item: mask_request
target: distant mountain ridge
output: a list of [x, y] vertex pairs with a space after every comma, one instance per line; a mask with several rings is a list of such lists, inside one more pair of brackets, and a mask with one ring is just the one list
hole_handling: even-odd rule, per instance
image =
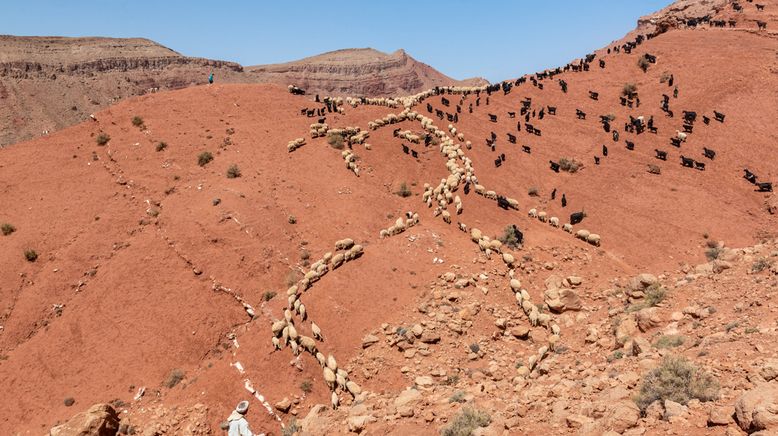
[[484, 79], [457, 81], [414, 59], [403, 50], [388, 54], [372, 49], [343, 49], [287, 63], [246, 67], [234, 62], [185, 56], [153, 41], [142, 38], [63, 37], [49, 36], [27, 37], [0, 35], [0, 147], [58, 130], [86, 119], [91, 113], [125, 98], [159, 90], [174, 89], [205, 83], [209, 73], [213, 72], [220, 83], [272, 83], [284, 86], [293, 83], [312, 93], [336, 95], [384, 96], [415, 93], [439, 85], [486, 84]]

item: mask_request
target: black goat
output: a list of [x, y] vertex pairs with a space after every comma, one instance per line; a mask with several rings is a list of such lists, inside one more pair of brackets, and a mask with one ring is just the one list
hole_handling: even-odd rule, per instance
[[433, 108], [431, 104], [429, 103], [427, 103], [426, 107], [428, 112], [431, 113], [433, 112]]
[[683, 129], [685, 133], [693, 133], [693, 125], [684, 123], [686, 124], [683, 125]]
[[725, 114], [715, 111], [714, 112], [714, 116], [716, 120], [722, 123], [723, 123], [725, 118]]
[[576, 115], [578, 119], [585, 119], [586, 117], [586, 113], [580, 110], [581, 109], [576, 109]]
[[549, 115], [556, 115], [556, 107], [548, 106], [548, 111]]
[[703, 123], [707, 125], [709, 125], [710, 121], [710, 118], [706, 116], [703, 115]]
[[767, 25], [767, 23], [763, 21], [757, 21], [757, 25], [759, 30], [765, 30]]
[[599, 165], [600, 163], [600, 157], [596, 156], [594, 156], [594, 159], [595, 165]]
[[499, 207], [505, 210], [509, 210], [510, 204], [504, 196], [499, 195], [497, 198], [497, 202], [498, 206]]
[[765, 7], [765, 5], [763, 4], [755, 4], [756, 7], [758, 11], [763, 11]]
[[516, 136], [513, 135], [509, 133], [507, 135], [509, 143], [515, 144], [516, 142]]
[[684, 120], [691, 124], [695, 122], [696, 121], [697, 113], [693, 111], [683, 111], [683, 116]]
[[761, 182], [756, 184], [759, 192], [772, 192], [772, 183], [770, 182]]
[[583, 220], [586, 215], [583, 211], [579, 211], [581, 212], [576, 212], [570, 215], [570, 223], [573, 225], [577, 224], [583, 221]]
[[598, 100], [598, 96], [599, 96], [598, 92], [590, 91], [589, 92], [589, 97], [593, 100]]
[[699, 170], [704, 171], [705, 169], [705, 163], [697, 161], [694, 161], [694, 167]]
[[749, 169], [744, 169], [745, 175], [744, 173], [744, 178], [748, 181], [753, 184], [757, 184], [757, 176], [753, 173], [748, 170]]
[[666, 161], [667, 157], [667, 152], [655, 148], [656, 158], [661, 160]]
[[450, 101], [447, 99], [443, 97], [441, 98], [441, 102], [444, 106], [448, 106], [450, 105]]
[[418, 152], [414, 150], [411, 150], [411, 154], [413, 158], [418, 158]]
[[715, 158], [716, 154], [716, 153], [714, 150], [703, 147], [703, 152], [704, 156], [712, 160]]
[[676, 137], [672, 137], [671, 140], [671, 144], [676, 147], [680, 148], [681, 144], [681, 139]]
[[560, 165], [557, 163], [553, 161], [549, 161], [551, 170], [557, 173], [558, 173], [560, 169]]
[[694, 163], [695, 161], [693, 159], [685, 157], [686, 156], [680, 155], [682, 166], [692, 168], [694, 167]]
[[630, 141], [626, 141], [626, 148], [631, 151], [634, 150], [635, 146], [634, 142]]
[[602, 155], [605, 157], [609, 156], [608, 155], [608, 149], [606, 145], [602, 145]]
[[514, 112], [510, 112], [510, 111], [508, 112], [509, 118], [515, 118], [516, 113]]
[[522, 145], [522, 151], [528, 154], [531, 154], [531, 147], [526, 145]]
[[502, 160], [498, 158], [494, 161], [495, 167], [499, 168], [501, 166], [502, 162]]
[[404, 153], [407, 154], [409, 154], [410, 150], [408, 146], [404, 144], [402, 144], [402, 148]]
[[613, 140], [614, 142], [618, 142], [619, 138], [619, 134], [617, 130], [613, 130], [613, 135], [612, 133]]
[[497, 115], [491, 114], [489, 114], [490, 121], [493, 122], [497, 122]]

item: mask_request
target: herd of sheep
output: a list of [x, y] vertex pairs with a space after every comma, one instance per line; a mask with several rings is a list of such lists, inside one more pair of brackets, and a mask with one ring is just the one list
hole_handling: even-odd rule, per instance
[[[535, 208], [533, 208], [528, 211], [528, 216], [531, 218], [535, 218], [544, 223], [548, 222], [553, 227], [560, 228], [560, 223], [559, 218], [554, 216], [549, 218], [545, 211], [539, 211]], [[582, 229], [575, 232], [575, 237], [591, 244], [599, 247], [601, 238], [599, 234], [591, 233], [587, 230]], [[573, 234], [573, 226], [569, 222], [562, 225], [563, 230], [568, 233]]]
[[298, 282], [287, 290], [287, 306], [284, 312], [284, 317], [271, 323], [272, 338], [271, 339], [274, 349], [281, 350], [289, 346], [295, 356], [299, 356], [303, 352], [307, 352], [314, 356], [322, 368], [324, 380], [332, 391], [331, 397], [332, 405], [335, 409], [339, 405], [338, 388], [355, 396], [362, 392], [360, 386], [349, 379], [347, 371], [338, 367], [337, 362], [333, 355], [329, 354], [326, 358], [317, 345], [317, 341], [324, 341], [321, 329], [315, 322], [310, 321], [311, 338], [298, 332], [295, 322], [296, 315], [302, 323], [308, 319], [308, 311], [302, 301], [302, 293], [307, 292], [314, 284], [330, 271], [338, 268], [346, 262], [359, 258], [363, 253], [363, 247], [350, 239], [344, 239], [336, 242], [335, 246], [336, 252], [326, 252], [323, 257], [312, 264], [310, 268]]

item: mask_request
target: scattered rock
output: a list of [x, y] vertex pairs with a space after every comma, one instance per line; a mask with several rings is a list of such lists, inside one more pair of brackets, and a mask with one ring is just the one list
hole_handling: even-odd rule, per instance
[[409, 388], [400, 393], [394, 401], [394, 406], [398, 408], [402, 407], [402, 406], [414, 404], [422, 398], [422, 394], [417, 390], [413, 388]]
[[275, 404], [275, 408], [280, 411], [284, 413], [287, 413], [290, 409], [292, 404], [288, 397], [284, 397], [283, 400], [280, 401]]
[[83, 435], [104, 436], [115, 436], [119, 429], [120, 420], [117, 413], [113, 407], [108, 404], [95, 404], [89, 408], [86, 412], [82, 412], [74, 416], [64, 424], [52, 428], [50, 432], [50, 436], [79, 436]]
[[708, 426], [721, 426], [728, 425], [733, 422], [732, 416], [733, 412], [731, 406], [730, 408], [720, 407], [715, 406], [710, 408], [709, 414], [707, 422]]
[[604, 421], [607, 430], [611, 430], [621, 434], [628, 429], [634, 427], [637, 423], [640, 417], [640, 411], [636, 404], [630, 400], [622, 400], [617, 403], [607, 411]]
[[379, 341], [379, 338], [373, 335], [369, 334], [363, 338], [362, 343], [362, 348], [367, 348], [376, 343]]
[[778, 394], [778, 386], [772, 383], [763, 383], [742, 394], [737, 400], [735, 404], [735, 417], [741, 429], [750, 433], [752, 432], [765, 430], [770, 431], [778, 431]]
[[676, 402], [669, 400], [665, 400], [664, 405], [665, 412], [664, 413], [664, 418], [669, 421], [673, 421], [673, 418], [683, 417], [687, 415], [688, 411], [688, 407]]
[[347, 424], [349, 432], [361, 433], [365, 428], [368, 423], [375, 421], [375, 418], [370, 415], [362, 415], [360, 416], [352, 416], [347, 419]]

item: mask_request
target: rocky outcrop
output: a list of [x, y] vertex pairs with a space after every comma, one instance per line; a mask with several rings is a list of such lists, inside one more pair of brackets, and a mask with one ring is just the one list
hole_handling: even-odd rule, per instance
[[688, 19], [701, 18], [707, 16], [711, 16], [721, 11], [731, 1], [725, 0], [678, 0], [667, 7], [657, 12], [639, 19], [636, 32], [639, 34], [658, 34], [663, 33], [672, 28], [676, 28], [683, 27]]
[[49, 436], [115, 436], [119, 430], [119, 424], [120, 420], [116, 411], [113, 407], [107, 404], [95, 404], [86, 411], [73, 416], [69, 421], [64, 424], [55, 427], [50, 430]]

